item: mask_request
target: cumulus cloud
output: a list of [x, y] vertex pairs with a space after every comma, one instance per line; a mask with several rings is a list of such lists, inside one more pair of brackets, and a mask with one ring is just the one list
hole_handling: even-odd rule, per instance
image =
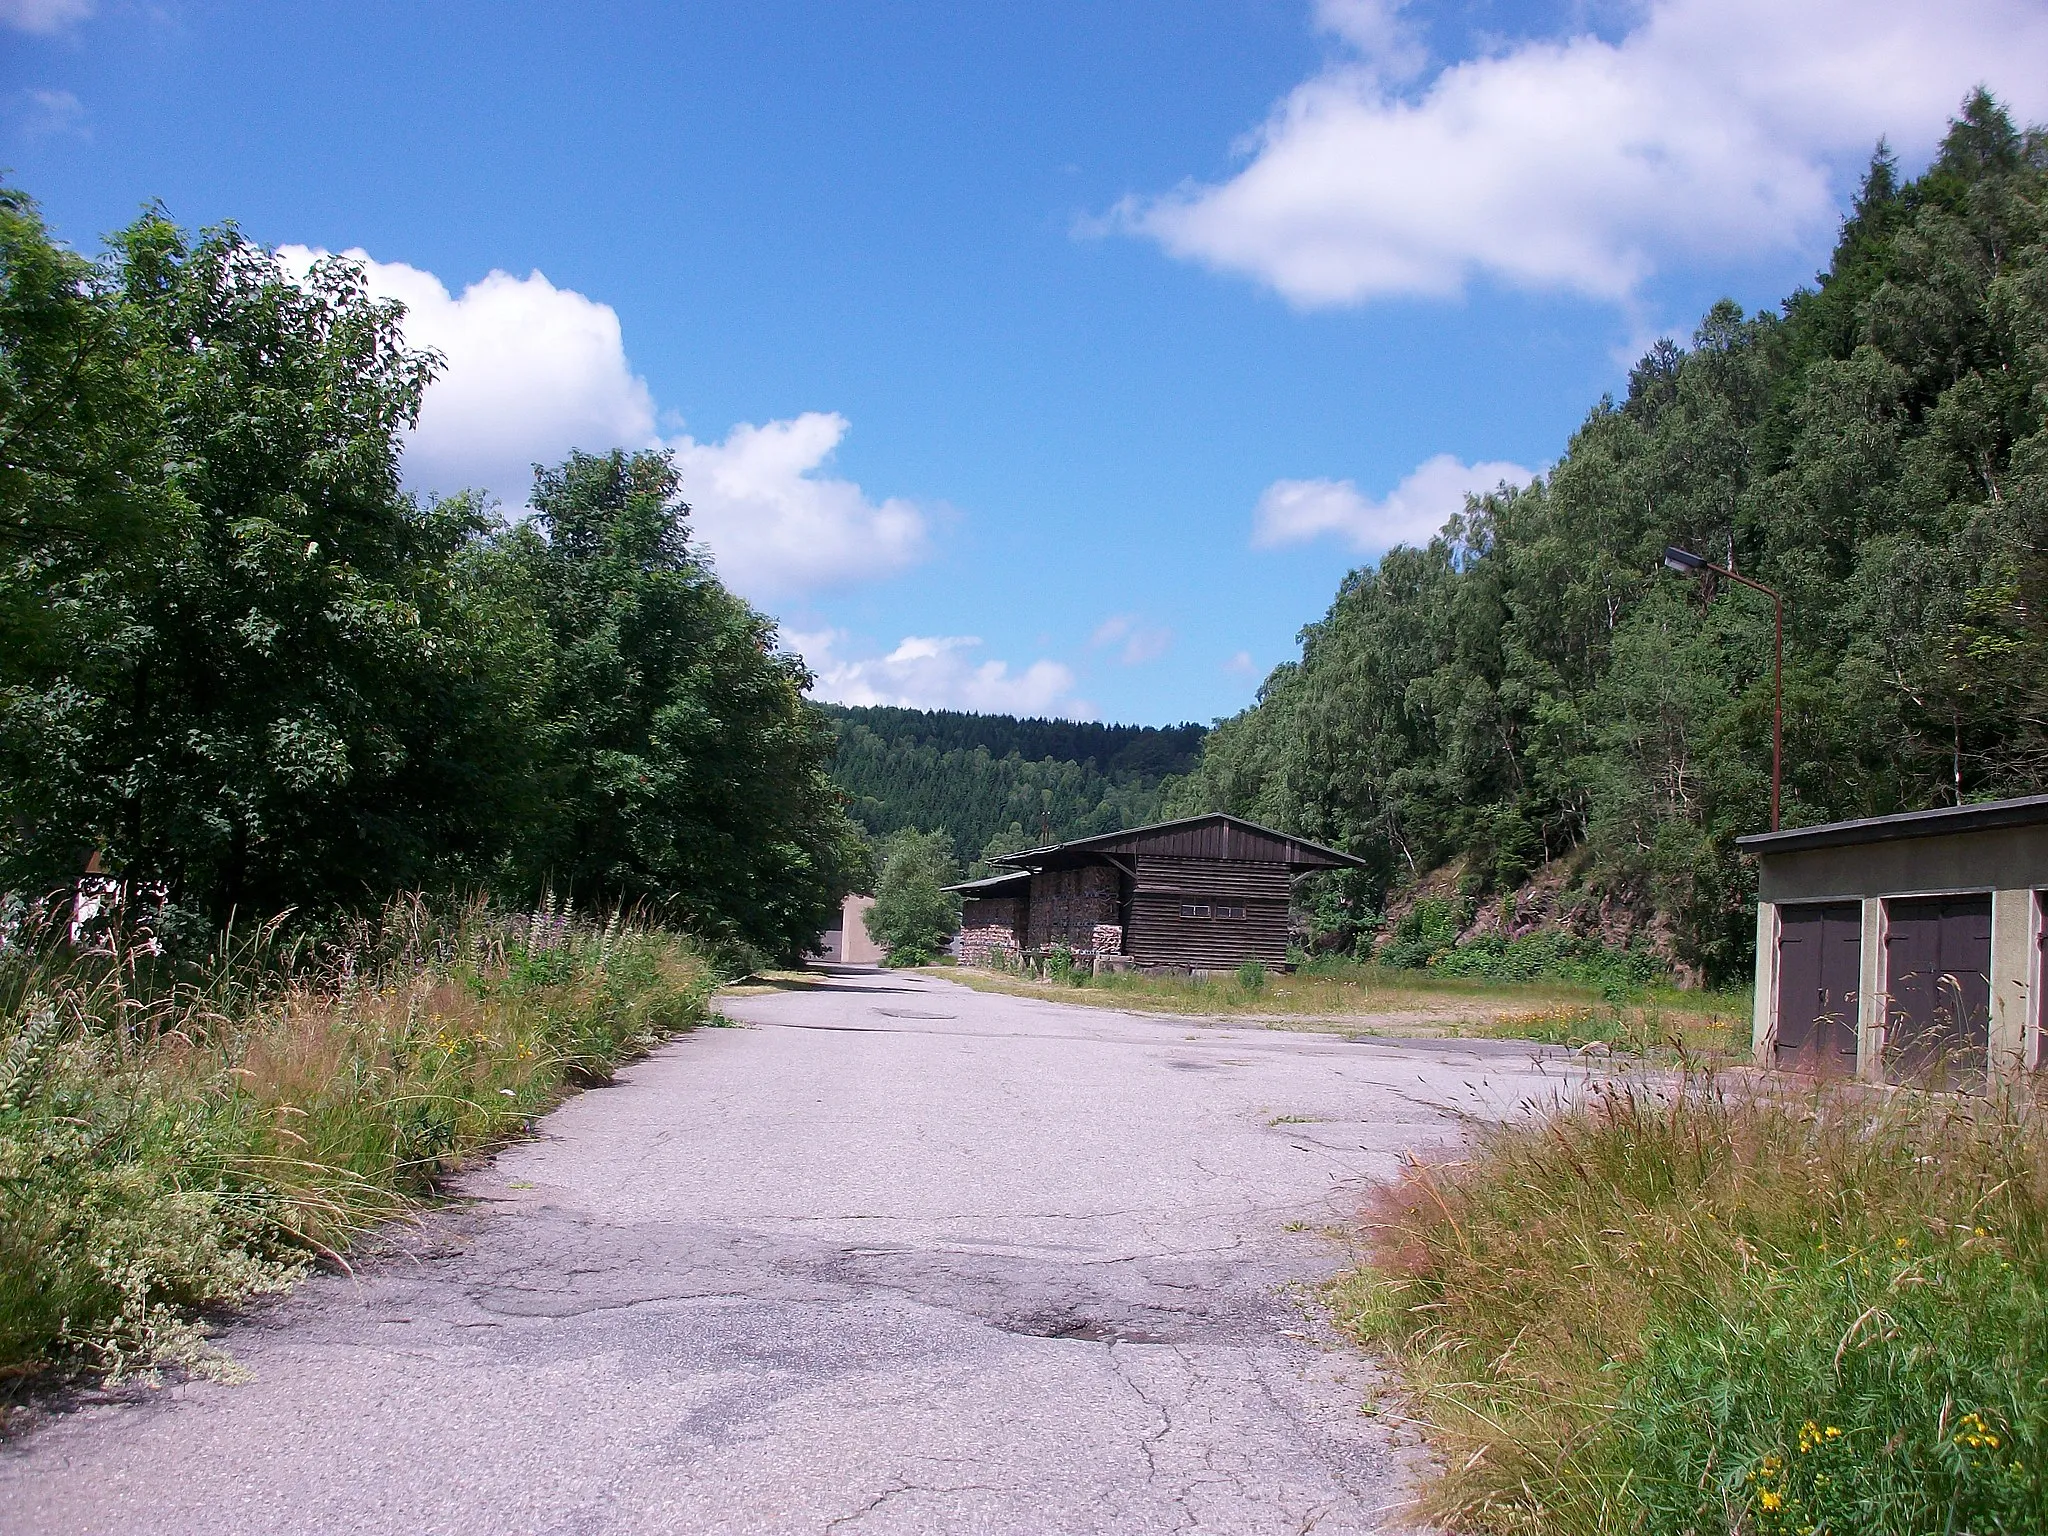
[[785, 634], [785, 645], [804, 657], [817, 679], [812, 692], [821, 699], [848, 705], [873, 705], [1090, 719], [1097, 713], [1093, 706], [1072, 696], [1075, 680], [1072, 670], [1057, 661], [1039, 659], [1015, 673], [1005, 661], [977, 658], [983, 642], [977, 637], [906, 637], [885, 656], [847, 657], [840, 654], [849, 637], [842, 631]]
[[1223, 664], [1222, 670], [1228, 675], [1237, 676], [1249, 676], [1255, 674], [1256, 666], [1249, 652], [1240, 650], [1228, 658]]
[[0, 24], [14, 30], [36, 35], [54, 35], [90, 18], [97, 8], [94, 0], [0, 0]]
[[1625, 303], [1666, 262], [1808, 248], [1828, 236], [1849, 174], [1881, 134], [1917, 154], [1972, 87], [1986, 81], [2024, 118], [2048, 110], [2048, 6], [2018, 0], [1648, 0], [1632, 30], [1613, 43], [1591, 35], [1522, 42], [1426, 72], [1415, 41], [1388, 0], [1321, 0], [1318, 18], [1350, 51], [1285, 97], [1250, 141], [1247, 164], [1227, 180], [1121, 204], [1113, 221], [1155, 239], [1173, 255], [1253, 277], [1302, 307], [1353, 304], [1388, 295], [1454, 296], [1474, 278]]
[[893, 573], [924, 557], [928, 522], [920, 508], [898, 497], [872, 502], [856, 483], [817, 474], [849, 429], [847, 419], [835, 413], [807, 412], [791, 420], [735, 426], [721, 443], [700, 443], [685, 435], [670, 442], [693, 511], [696, 530], [713, 552], [721, 576], [743, 594], [765, 599]]
[[[403, 263], [380, 262], [356, 248], [343, 254], [361, 267], [371, 293], [404, 303], [407, 341], [442, 354], [445, 366], [429, 390], [404, 460], [408, 484], [430, 492], [486, 489], [513, 508], [526, 504], [533, 464], [557, 462], [569, 452], [665, 446], [674, 453], [695, 528], [725, 580], [749, 598], [765, 601], [894, 572], [923, 557], [927, 544], [927, 516], [899, 497], [872, 501], [855, 482], [818, 473], [850, 428], [837, 413], [805, 412], [791, 419], [737, 425], [720, 441], [659, 437], [653, 393], [628, 362], [619, 315], [610, 306], [553, 284], [537, 270], [522, 278], [497, 270], [455, 294], [434, 274]], [[303, 275], [326, 251], [288, 245], [277, 253], [290, 270]]]
[[[531, 487], [531, 464], [559, 460], [572, 448], [646, 447], [655, 439], [655, 410], [650, 390], [627, 361], [619, 318], [611, 307], [554, 285], [538, 270], [523, 278], [496, 270], [454, 296], [435, 274], [401, 263], [378, 262], [357, 248], [343, 254], [362, 267], [372, 293], [404, 302], [407, 341], [443, 354], [445, 369], [429, 390], [406, 456], [407, 480], [421, 488], [444, 492], [484, 487], [514, 507], [524, 504]], [[326, 252], [288, 245], [278, 252], [289, 268], [302, 272]]]
[[1146, 625], [1135, 614], [1113, 615], [1096, 628], [1090, 639], [1091, 646], [1097, 649], [1116, 645], [1120, 662], [1128, 667], [1160, 658], [1170, 649], [1174, 638], [1173, 631], [1167, 627]]
[[1504, 482], [1517, 486], [1529, 484], [1533, 473], [1517, 464], [1493, 460], [1468, 466], [1450, 454], [1439, 454], [1422, 463], [1380, 501], [1364, 496], [1352, 480], [1278, 480], [1264, 491], [1255, 511], [1252, 543], [1262, 549], [1304, 542], [1326, 535], [1336, 535], [1361, 552], [1380, 552], [1399, 544], [1419, 545], [1427, 542], [1451, 516], [1464, 511], [1467, 495], [1489, 493]]

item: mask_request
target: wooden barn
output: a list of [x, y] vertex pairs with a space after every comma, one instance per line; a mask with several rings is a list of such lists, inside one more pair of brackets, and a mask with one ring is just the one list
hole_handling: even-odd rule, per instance
[[1015, 872], [952, 887], [964, 898], [961, 957], [970, 963], [986, 963], [991, 953], [1037, 954], [1059, 944], [1081, 955], [1124, 956], [1138, 967], [1225, 971], [1255, 960], [1277, 970], [1287, 963], [1290, 906], [1294, 881], [1308, 872], [1363, 865], [1347, 854], [1225, 814], [1214, 813], [1009, 854], [991, 862], [1015, 867]]

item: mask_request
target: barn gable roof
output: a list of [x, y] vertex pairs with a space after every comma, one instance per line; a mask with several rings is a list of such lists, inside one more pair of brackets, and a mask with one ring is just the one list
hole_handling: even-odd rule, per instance
[[1284, 864], [1293, 872], [1346, 867], [1363, 869], [1365, 862], [1351, 855], [1226, 813], [1209, 813], [989, 858], [992, 863], [1035, 869], [1055, 869], [1102, 861], [1108, 856], [1184, 858]]

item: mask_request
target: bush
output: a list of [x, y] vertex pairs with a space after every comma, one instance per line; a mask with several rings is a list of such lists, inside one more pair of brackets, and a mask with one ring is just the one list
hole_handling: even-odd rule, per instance
[[593, 928], [551, 911], [512, 921], [478, 907], [446, 918], [408, 901], [351, 934], [315, 968], [248, 952], [205, 973], [146, 991], [136, 968], [105, 956], [40, 955], [17, 944], [0, 951], [0, 1378], [82, 1367], [110, 1376], [173, 1361], [202, 1365], [207, 1357], [190, 1311], [287, 1286], [314, 1257], [340, 1252], [367, 1225], [399, 1214], [470, 1154], [524, 1129], [572, 1084], [606, 1081], [620, 1061], [701, 1020], [714, 973], [681, 938], [613, 922]]
[[1078, 984], [1082, 978], [1071, 950], [1065, 944], [1055, 944], [1048, 950], [1045, 962], [1047, 977], [1056, 982], [1067, 984]]
[[1262, 991], [1266, 985], [1267, 973], [1265, 966], [1259, 961], [1248, 961], [1237, 968], [1235, 975], [1238, 984], [1245, 992], [1254, 993]]
[[1370, 1231], [1374, 1261], [1336, 1291], [1337, 1313], [1360, 1338], [1396, 1352], [1446, 1468], [1430, 1495], [1432, 1510], [1465, 1530], [1662, 1535], [2039, 1531], [2048, 1528], [2048, 1128], [2038, 1105], [1817, 1093], [1806, 1103], [1616, 1086], [1550, 1117], [1492, 1130], [1464, 1163], [1417, 1167], [1384, 1198]]
[[1660, 972], [1655, 956], [1643, 949], [1617, 950], [1568, 933], [1548, 930], [1511, 939], [1493, 933], [1436, 955], [1427, 966], [1442, 975], [1508, 982], [1527, 982], [1545, 979], [1564, 981], [1597, 988], [1608, 1001], [1620, 1001], [1642, 991]]
[[[958, 878], [949, 836], [941, 831], [928, 834], [909, 831], [896, 834], [886, 846], [874, 902], [863, 918], [870, 936], [891, 958], [891, 964], [929, 964], [931, 956], [944, 950], [959, 926], [961, 903], [959, 897], [942, 888]], [[896, 955], [922, 954], [919, 960], [895, 960]]]
[[1392, 937], [1378, 953], [1379, 963], [1396, 968], [1421, 968], [1454, 947], [1467, 919], [1463, 904], [1450, 898], [1427, 898], [1416, 902], [1396, 923]]
[[920, 944], [910, 943], [890, 950], [885, 957], [884, 964], [892, 968], [908, 968], [926, 966], [933, 964], [933, 955]]

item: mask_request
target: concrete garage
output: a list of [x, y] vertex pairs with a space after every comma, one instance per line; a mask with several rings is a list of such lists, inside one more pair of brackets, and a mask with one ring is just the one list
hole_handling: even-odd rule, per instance
[[2041, 1063], [2041, 964], [2048, 877], [2048, 795], [1745, 836], [1737, 844], [1759, 860], [1758, 942], [1753, 1039], [1759, 1064], [1887, 1082], [1976, 1088], [1989, 1078], [2013, 1078]]

